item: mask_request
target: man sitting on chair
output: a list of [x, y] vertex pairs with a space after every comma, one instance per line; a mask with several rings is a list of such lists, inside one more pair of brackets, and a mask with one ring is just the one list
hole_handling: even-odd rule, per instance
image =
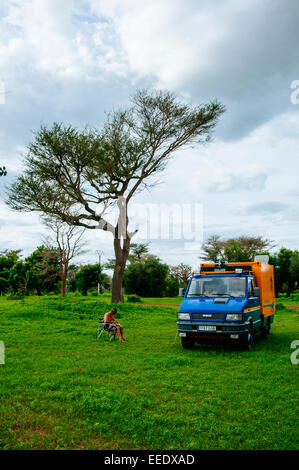
[[116, 308], [112, 308], [112, 310], [108, 312], [104, 315], [104, 329], [108, 331], [108, 332], [112, 330], [114, 325], [116, 328], [117, 333], [119, 341], [123, 342], [127, 341], [123, 336], [123, 326], [119, 324], [117, 320], [115, 320], [114, 316], [117, 312]]

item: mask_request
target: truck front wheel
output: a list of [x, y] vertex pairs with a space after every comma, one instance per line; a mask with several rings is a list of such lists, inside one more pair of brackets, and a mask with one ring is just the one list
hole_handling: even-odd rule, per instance
[[181, 343], [183, 347], [183, 348], [188, 349], [193, 349], [195, 346], [195, 340], [194, 338], [186, 337], [181, 337]]
[[253, 345], [253, 337], [251, 333], [249, 332], [245, 334], [241, 340], [241, 344], [242, 348], [247, 350], [251, 350]]
[[270, 320], [268, 317], [266, 325], [261, 327], [261, 337], [266, 338], [267, 338], [270, 333], [270, 329], [271, 325]]
[[251, 350], [253, 345], [253, 326], [252, 322], [250, 322], [248, 330], [240, 339], [241, 341], [241, 345], [244, 349], [249, 350]]

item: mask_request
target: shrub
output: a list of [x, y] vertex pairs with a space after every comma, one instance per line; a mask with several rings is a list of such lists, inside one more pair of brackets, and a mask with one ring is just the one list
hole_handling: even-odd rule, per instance
[[132, 303], [136, 302], [141, 303], [142, 301], [141, 297], [135, 294], [131, 294], [133, 295], [128, 295], [127, 298], [127, 302], [132, 302]]
[[80, 297], [83, 295], [79, 292], [77, 291], [73, 291], [75, 292], [68, 293], [68, 296]]
[[145, 297], [162, 297], [164, 294], [166, 286], [166, 281], [169, 269], [167, 265], [163, 264], [156, 258], [149, 258], [138, 262], [132, 263], [125, 269], [124, 278], [124, 286], [126, 294], [136, 294]]
[[165, 295], [167, 297], [173, 297], [178, 295], [179, 287], [180, 287], [179, 282], [179, 280], [175, 277], [171, 275], [167, 278], [166, 282]]
[[94, 290], [92, 291], [90, 291], [89, 294], [94, 297], [97, 297], [98, 296], [98, 292]]
[[24, 295], [22, 291], [17, 291], [17, 292], [12, 294], [7, 297], [8, 300], [22, 300], [24, 299]]

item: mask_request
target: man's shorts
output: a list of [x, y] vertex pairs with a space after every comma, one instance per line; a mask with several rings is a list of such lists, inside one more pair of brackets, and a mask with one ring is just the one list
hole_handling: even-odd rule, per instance
[[104, 324], [104, 330], [105, 330], [109, 332], [114, 331], [114, 330], [116, 326], [116, 324], [115, 324], [107, 323], [109, 324]]

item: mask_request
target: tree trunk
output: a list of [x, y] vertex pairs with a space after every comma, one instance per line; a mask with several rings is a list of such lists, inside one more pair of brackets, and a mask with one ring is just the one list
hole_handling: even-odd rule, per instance
[[61, 280], [61, 296], [65, 298], [66, 292], [67, 279], [68, 273], [68, 269], [69, 265], [68, 264], [68, 260], [64, 258], [65, 259], [61, 259], [59, 263], [60, 270], [59, 271], [59, 276]]
[[66, 293], [66, 277], [63, 276], [61, 280], [62, 281], [61, 288], [61, 293], [62, 297], [65, 297]]
[[123, 277], [125, 268], [129, 253], [130, 247], [130, 239], [128, 235], [123, 240], [123, 247], [121, 247], [121, 240], [117, 237], [118, 230], [115, 231], [114, 246], [115, 257], [116, 261], [112, 281], [112, 296], [111, 303], [123, 303], [124, 299], [122, 291]]
[[116, 260], [116, 263], [113, 275], [112, 282], [112, 296], [111, 303], [123, 303], [124, 299], [122, 291], [122, 288], [124, 269]]

